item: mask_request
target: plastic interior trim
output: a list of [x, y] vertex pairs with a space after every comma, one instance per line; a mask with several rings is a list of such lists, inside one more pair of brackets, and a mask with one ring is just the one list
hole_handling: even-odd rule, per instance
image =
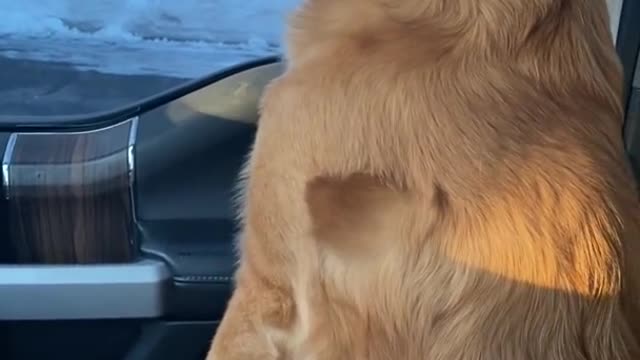
[[136, 263], [104, 265], [0, 265], [0, 321], [9, 320], [56, 320], [154, 318], [162, 316], [165, 312], [165, 301], [171, 276], [168, 268], [163, 262], [152, 260], [143, 260]]

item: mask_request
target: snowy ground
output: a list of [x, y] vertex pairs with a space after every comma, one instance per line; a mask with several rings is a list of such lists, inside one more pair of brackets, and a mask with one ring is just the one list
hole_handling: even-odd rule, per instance
[[286, 13], [294, 7], [298, 0], [18, 0], [0, 0], [0, 10], [2, 17], [0, 24], [0, 55], [11, 58], [68, 62], [80, 68], [115, 74], [148, 74], [181, 77], [194, 77], [209, 72], [212, 68], [226, 66], [243, 60], [278, 52]]

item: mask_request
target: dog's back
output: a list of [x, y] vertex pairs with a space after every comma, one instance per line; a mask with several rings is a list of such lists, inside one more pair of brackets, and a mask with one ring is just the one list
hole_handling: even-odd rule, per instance
[[[640, 255], [637, 196], [624, 155], [621, 136], [621, 71], [611, 40], [605, 1], [557, 0], [309, 0], [292, 20], [289, 45], [290, 63], [286, 73], [266, 90], [255, 148], [247, 168], [242, 255], [237, 288], [210, 355], [212, 359], [288, 358], [310, 359], [640, 359], [631, 327], [640, 321], [637, 316], [640, 270], [633, 260]], [[232, 348], [244, 342], [244, 352]]]

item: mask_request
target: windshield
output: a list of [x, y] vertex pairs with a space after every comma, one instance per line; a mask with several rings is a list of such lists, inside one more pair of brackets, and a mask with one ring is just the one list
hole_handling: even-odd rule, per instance
[[49, 115], [82, 114], [108, 110], [119, 107], [228, 66], [264, 56], [280, 54], [280, 45], [287, 14], [300, 0], [0, 0], [2, 15], [0, 27], [0, 115]]

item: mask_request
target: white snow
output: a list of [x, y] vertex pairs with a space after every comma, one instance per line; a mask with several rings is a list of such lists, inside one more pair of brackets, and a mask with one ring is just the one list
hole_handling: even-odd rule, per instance
[[301, 0], [0, 0], [0, 56], [37, 60], [69, 62], [81, 69], [90, 69], [106, 73], [127, 74], [154, 74], [183, 77], [196, 77], [245, 60], [279, 53], [282, 35], [287, 15]]

